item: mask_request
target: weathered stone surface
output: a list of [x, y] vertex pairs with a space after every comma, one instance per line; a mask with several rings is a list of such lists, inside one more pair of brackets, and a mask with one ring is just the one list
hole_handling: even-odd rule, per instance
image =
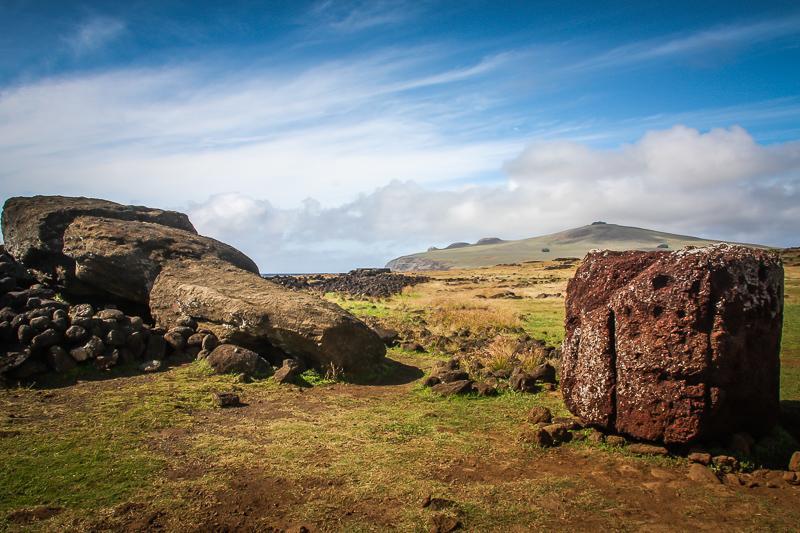
[[292, 359], [287, 359], [283, 361], [282, 366], [277, 370], [273, 376], [273, 379], [278, 383], [282, 384], [291, 383], [300, 372], [301, 368], [298, 362]]
[[525, 430], [521, 433], [519, 438], [521, 442], [534, 445], [540, 447], [549, 447], [554, 445], [554, 442], [550, 433], [539, 427], [534, 427], [534, 428]]
[[448, 383], [441, 383], [434, 385], [431, 389], [431, 391], [444, 396], [464, 394], [469, 394], [472, 390], [472, 381], [468, 380], [461, 380]]
[[544, 423], [550, 423], [552, 419], [552, 414], [549, 408], [541, 406], [535, 406], [528, 412], [528, 421], [533, 424]]
[[167, 264], [182, 260], [198, 260], [207, 257], [217, 258], [249, 272], [258, 273], [258, 268], [252, 260], [234, 248], [218, 241], [186, 231], [154, 223], [129, 221], [95, 217], [78, 217], [66, 228], [63, 238], [63, 254], [74, 261], [74, 278], [86, 286], [136, 302], [147, 303], [150, 290], [161, 269]]
[[670, 455], [666, 447], [649, 444], [641, 443], [636, 443], [628, 446], [628, 451], [638, 454], [643, 455], [652, 455], [665, 456]]
[[691, 480], [703, 484], [718, 485], [720, 482], [719, 478], [708, 468], [698, 463], [694, 463], [690, 465], [686, 476]]
[[795, 451], [792, 455], [790, 459], [788, 467], [790, 471], [800, 472], [800, 451]]
[[70, 263], [62, 253], [64, 231], [75, 219], [82, 216], [90, 216], [121, 220], [148, 222], [196, 234], [196, 231], [185, 214], [138, 206], [127, 206], [104, 200], [78, 197], [49, 196], [12, 197], [5, 202], [2, 215], [2, 230], [6, 250], [19, 261], [47, 276], [55, 279], [59, 279], [58, 268]]
[[266, 351], [265, 345], [275, 346], [287, 354], [305, 358], [310, 362], [325, 366], [332, 364], [346, 371], [358, 371], [382, 360], [385, 354], [385, 345], [374, 331], [338, 306], [312, 295], [283, 288], [256, 275], [219, 261], [206, 260], [202, 261], [187, 261], [164, 268], [156, 280], [150, 295], [150, 310], [160, 325], [174, 323], [179, 316], [188, 315], [196, 320], [199, 328], [211, 331], [220, 341]]
[[221, 344], [208, 356], [207, 360], [211, 367], [218, 373], [232, 373], [236, 374], [243, 373], [249, 376], [254, 376], [263, 374], [268, 371], [269, 367], [268, 363], [256, 353], [245, 348], [231, 344]]
[[711, 464], [711, 460], [712, 458], [710, 453], [704, 452], [693, 452], [689, 453], [687, 457], [689, 461], [707, 466]]
[[567, 407], [585, 422], [643, 440], [682, 443], [743, 431], [756, 435], [771, 429], [778, 417], [779, 355], [783, 306], [783, 268], [777, 255], [772, 252], [727, 245], [670, 252], [591, 252], [568, 285], [566, 327], [562, 368], [562, 389]]

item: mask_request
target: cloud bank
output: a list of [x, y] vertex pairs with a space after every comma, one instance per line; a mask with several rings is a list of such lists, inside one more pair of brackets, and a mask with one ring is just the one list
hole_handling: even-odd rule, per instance
[[505, 165], [507, 181], [500, 185], [467, 187], [459, 190], [433, 190], [411, 181], [396, 181], [336, 207], [324, 207], [312, 199], [295, 209], [278, 209], [268, 201], [241, 194], [220, 194], [190, 208], [190, 215], [200, 231], [231, 242], [246, 250], [260, 250], [254, 257], [264, 271], [314, 270], [316, 265], [329, 265], [332, 271], [359, 265], [378, 265], [402, 252], [423, 251], [427, 246], [491, 236], [522, 238], [561, 230], [598, 220], [714, 238], [781, 245], [798, 244], [796, 231], [800, 220], [800, 142], [762, 146], [740, 127], [703, 132], [683, 126], [648, 132], [636, 142], [611, 149], [597, 149], [571, 141], [533, 143]]

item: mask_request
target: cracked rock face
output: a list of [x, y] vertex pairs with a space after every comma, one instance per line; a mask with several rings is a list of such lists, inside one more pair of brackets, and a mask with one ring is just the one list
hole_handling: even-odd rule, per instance
[[644, 440], [680, 444], [742, 431], [760, 434], [775, 425], [779, 412], [779, 357], [783, 309], [783, 268], [776, 253], [728, 244], [670, 252], [590, 252], [567, 287], [562, 389], [567, 407], [587, 423]]

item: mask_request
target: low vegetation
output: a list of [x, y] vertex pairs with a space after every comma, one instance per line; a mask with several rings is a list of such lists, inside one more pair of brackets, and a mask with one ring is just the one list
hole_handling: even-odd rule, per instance
[[[491, 369], [502, 369], [517, 361], [535, 366], [562, 340], [563, 297], [538, 295], [563, 293], [571, 270], [546, 271], [544, 263], [432, 274], [433, 280], [386, 299], [356, 300], [326, 295], [361, 317], [395, 329], [425, 345], [425, 353], [397, 347], [390, 349], [386, 367], [365, 383], [348, 383], [338, 375], [314, 370], [303, 373], [299, 385], [279, 386], [270, 379], [243, 383], [235, 377], [212, 375], [204, 362], [190, 363], [146, 376], [87, 375], [76, 385], [53, 388], [18, 388], [0, 392], [0, 530], [167, 529], [265, 529], [351, 531], [427, 531], [434, 516], [452, 516], [471, 531], [550, 529], [691, 529], [724, 522], [731, 530], [793, 530], [800, 521], [795, 489], [709, 487], [687, 480], [685, 459], [640, 457], [624, 449], [584, 440], [545, 450], [521, 441], [530, 408], [546, 406], [557, 416], [567, 415], [558, 391], [531, 394], [503, 391], [496, 397], [439, 397], [419, 383], [435, 361], [462, 349]], [[800, 267], [788, 267], [781, 398], [789, 409], [800, 405]], [[781, 450], [793, 436], [777, 429], [773, 445], [757, 451], [760, 461]], [[226, 410], [217, 406], [215, 392], [236, 392], [245, 406]], [[545, 340], [544, 346], [533, 342], [518, 352], [519, 339]], [[449, 336], [450, 344], [437, 345], [438, 336]]]

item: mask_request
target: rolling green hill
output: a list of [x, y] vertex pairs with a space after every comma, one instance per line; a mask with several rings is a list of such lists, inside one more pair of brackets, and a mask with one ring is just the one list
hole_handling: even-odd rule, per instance
[[647, 229], [603, 223], [595, 223], [590, 225], [579, 227], [548, 235], [519, 240], [494, 242], [487, 244], [462, 245], [445, 249], [431, 249], [426, 252], [400, 257], [390, 261], [386, 267], [399, 271], [418, 270], [443, 270], [455, 268], [473, 268], [508, 263], [538, 260], [550, 260], [563, 257], [572, 257], [581, 258], [591, 249], [626, 250], [654, 250], [663, 249], [674, 250], [689, 246], [702, 246], [721, 242], [688, 236], [666, 233]]

